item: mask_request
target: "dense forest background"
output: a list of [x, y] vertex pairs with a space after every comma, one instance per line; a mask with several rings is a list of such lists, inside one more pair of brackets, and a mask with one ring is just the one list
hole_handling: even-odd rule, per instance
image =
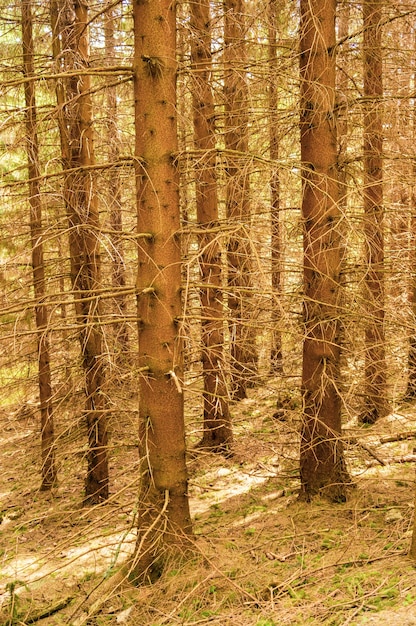
[[225, 0], [220, 2], [23, 0], [0, 5], [0, 282], [1, 477], [0, 482], [0, 595], [2, 624], [94, 624], [305, 624], [405, 623], [416, 610], [415, 543], [412, 539], [416, 378], [416, 10], [411, 1]]

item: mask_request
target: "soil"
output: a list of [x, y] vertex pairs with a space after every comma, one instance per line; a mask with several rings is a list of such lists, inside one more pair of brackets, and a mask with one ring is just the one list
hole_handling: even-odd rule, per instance
[[[351, 624], [416, 625], [416, 570], [408, 555], [414, 507], [415, 406], [405, 405], [372, 427], [358, 426], [353, 418], [345, 424], [347, 464], [355, 482], [347, 502], [335, 505], [317, 497], [311, 504], [298, 501], [298, 436], [300, 413], [295, 395], [276, 409], [277, 385], [267, 380], [262, 387], [250, 390], [250, 397], [232, 406], [235, 432], [234, 455], [230, 458], [194, 451], [189, 456], [191, 510], [194, 519], [195, 549], [191, 559], [172, 560], [157, 583], [137, 589], [112, 576], [133, 549], [135, 538], [135, 510], [138, 488], [137, 397], [123, 398], [122, 409], [111, 419], [111, 495], [108, 503], [90, 508], [82, 507], [86, 436], [83, 424], [73, 417], [81, 414], [82, 398], [73, 398], [57, 410], [59, 483], [53, 493], [39, 492], [39, 422], [35, 403], [27, 401], [1, 409], [0, 502], [0, 624], [121, 624], [146, 626], [208, 624], [227, 626], [259, 626], [321, 624], [334, 626]], [[199, 407], [194, 405], [188, 392], [187, 410], [190, 450], [200, 435]], [[402, 432], [408, 438], [382, 443]]]

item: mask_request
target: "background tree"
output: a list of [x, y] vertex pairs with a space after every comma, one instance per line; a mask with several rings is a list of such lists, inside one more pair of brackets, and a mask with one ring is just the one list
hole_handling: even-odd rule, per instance
[[[120, 144], [118, 126], [117, 86], [114, 83], [114, 79], [110, 77], [110, 83], [106, 89], [108, 162], [115, 165], [108, 180], [108, 207], [111, 232], [112, 286], [116, 295], [114, 301], [115, 310], [114, 314], [120, 321], [114, 326], [115, 334], [115, 346], [116, 356], [115, 361], [119, 363], [127, 357], [129, 338], [126, 318], [127, 310], [127, 298], [125, 293], [126, 283], [126, 271], [123, 244], [123, 227], [121, 206], [122, 202], [121, 177], [118, 165], [120, 154]], [[116, 61], [116, 39], [115, 34], [118, 23], [117, 15], [114, 3], [110, 1], [107, 9], [104, 14], [105, 53], [106, 61], [110, 66], [114, 66]]]
[[363, 4], [363, 16], [364, 38], [363, 44], [364, 60], [364, 177], [363, 183], [366, 257], [366, 288], [365, 299], [368, 312], [368, 321], [365, 333], [366, 346], [365, 363], [365, 406], [361, 415], [361, 420], [366, 423], [373, 423], [388, 412], [384, 320], [385, 313], [384, 262], [384, 237], [383, 226], [384, 218], [383, 195], [383, 119], [382, 115], [383, 77], [381, 38], [382, 0], [365, 0]]
[[231, 392], [233, 397], [237, 399], [245, 398], [247, 386], [251, 386], [257, 370], [257, 351], [255, 343], [255, 334], [252, 324], [253, 311], [251, 305], [253, 292], [249, 237], [250, 221], [250, 197], [248, 147], [248, 97], [246, 71], [245, 15], [244, 0], [224, 0], [224, 104], [225, 108], [224, 139], [226, 154], [226, 209], [227, 219], [234, 229], [229, 235], [228, 252], [228, 291], [229, 329], [231, 352]]
[[[277, 115], [278, 103], [278, 82], [279, 78], [277, 66], [277, 29], [279, 10], [278, 0], [270, 0], [269, 5], [268, 37], [270, 73], [269, 94], [269, 113], [270, 119], [269, 124], [270, 156], [272, 167], [270, 186], [271, 192], [271, 277], [273, 297], [277, 300], [282, 296], [282, 269], [281, 265], [282, 243], [280, 216], [280, 182], [277, 161], [279, 157], [279, 128]], [[280, 307], [278, 302], [274, 302], [272, 310], [271, 368], [272, 372], [283, 372], [282, 338], [279, 326], [281, 322]]]
[[105, 380], [105, 366], [100, 322], [102, 305], [97, 291], [100, 286], [100, 250], [98, 206], [92, 171], [95, 163], [93, 139], [91, 88], [91, 78], [85, 70], [89, 63], [88, 26], [88, 9], [84, 2], [66, 0], [61, 4], [52, 4], [55, 47], [60, 44], [59, 56], [55, 55], [56, 60], [62, 59], [63, 66], [69, 75], [64, 92], [60, 86], [57, 93], [58, 107], [62, 106], [61, 98], [65, 98], [60, 120], [62, 152], [62, 162], [64, 169], [64, 194], [68, 219], [71, 275], [75, 307], [80, 330], [80, 340], [85, 378], [86, 407], [85, 412], [88, 434], [87, 473], [85, 484], [85, 501], [92, 504], [107, 499], [109, 490], [107, 417], [108, 407], [104, 388]]
[[219, 242], [219, 226], [216, 163], [217, 162], [214, 100], [212, 90], [212, 64], [210, 22], [210, 3], [206, 0], [196, 0], [190, 3], [191, 11], [191, 41], [193, 113], [194, 135], [197, 168], [196, 179], [196, 194], [197, 220], [200, 228], [199, 247], [201, 279], [202, 356], [204, 387], [204, 431], [200, 446], [215, 451], [227, 451], [232, 441], [231, 419], [228, 404], [228, 393], [225, 377], [223, 320], [224, 314], [222, 291], [222, 269], [221, 250]]
[[26, 111], [26, 145], [28, 165], [29, 189], [30, 225], [32, 252], [33, 284], [35, 299], [35, 312], [38, 347], [38, 373], [41, 422], [41, 452], [42, 464], [41, 471], [42, 479], [41, 490], [49, 490], [56, 484], [57, 476], [55, 461], [55, 443], [53, 413], [53, 398], [50, 359], [50, 346], [48, 324], [48, 310], [45, 299], [46, 289], [43, 247], [42, 200], [40, 182], [39, 146], [38, 142], [35, 85], [33, 78], [35, 74], [33, 57], [34, 53], [31, 0], [22, 0], [21, 5], [23, 57], [23, 73], [26, 80], [24, 84]]

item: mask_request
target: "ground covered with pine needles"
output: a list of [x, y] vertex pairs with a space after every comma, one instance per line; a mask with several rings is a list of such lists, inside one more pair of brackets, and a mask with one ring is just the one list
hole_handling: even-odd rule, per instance
[[[111, 440], [111, 496], [109, 502], [94, 508], [82, 508], [86, 433], [82, 421], [74, 422], [74, 412], [82, 409], [82, 399], [61, 404], [58, 421], [59, 484], [53, 494], [39, 492], [38, 416], [36, 406], [24, 401], [1, 410], [0, 501], [0, 624], [80, 624], [175, 625], [268, 626], [279, 625], [416, 624], [416, 568], [408, 557], [414, 505], [415, 439], [415, 406], [401, 405], [374, 427], [358, 426], [354, 418], [346, 422], [346, 458], [355, 483], [347, 503], [333, 505], [318, 498], [309, 504], [299, 501], [298, 446], [300, 404], [295, 391], [280, 390], [272, 381], [263, 386], [250, 391], [250, 398], [232, 406], [235, 431], [234, 455], [230, 458], [199, 452], [189, 453], [191, 508], [194, 520], [194, 551], [182, 560], [174, 559], [154, 585], [135, 588], [122, 582], [107, 584], [134, 546], [138, 467], [137, 448], [137, 397], [123, 398], [123, 411], [113, 414]], [[190, 391], [187, 409], [190, 450], [197, 440], [200, 408], [194, 405]], [[92, 597], [101, 599], [93, 611]]]

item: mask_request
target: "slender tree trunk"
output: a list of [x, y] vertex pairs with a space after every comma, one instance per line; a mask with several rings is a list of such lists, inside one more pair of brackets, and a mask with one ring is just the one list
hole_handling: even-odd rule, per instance
[[[30, 224], [32, 255], [33, 282], [36, 305], [35, 310], [36, 325], [38, 340], [38, 375], [41, 421], [41, 455], [42, 463], [41, 474], [42, 478], [41, 491], [50, 489], [56, 484], [57, 478], [55, 459], [55, 445], [50, 361], [50, 346], [48, 330], [48, 311], [45, 305], [46, 288], [43, 247], [42, 210], [41, 194], [39, 178], [40, 174], [35, 89], [35, 82], [28, 80], [24, 85], [26, 109], [25, 113], [26, 123], [26, 145], [28, 164], [29, 188]], [[31, 0], [21, 0], [23, 56], [23, 71], [26, 78], [33, 77], [35, 73], [34, 64], [33, 28]]]
[[177, 147], [176, 90], [176, 7], [170, 0], [152, 0], [152, 2], [133, 2], [135, 52], [134, 56], [135, 78], [136, 180], [138, 232], [152, 234], [142, 240], [139, 249], [137, 284], [140, 377], [139, 382], [139, 425], [141, 472], [140, 502], [138, 516], [138, 535], [131, 576], [139, 580], [144, 576], [152, 579], [160, 571], [167, 548], [182, 542], [191, 533], [191, 526], [187, 490], [187, 470], [185, 460], [184, 410], [182, 384], [182, 360], [183, 344], [180, 332], [181, 302], [181, 252], [178, 232], [180, 228], [179, 175], [176, 161]]
[[416, 492], [415, 494], [415, 502], [413, 518], [413, 525], [411, 543], [409, 551], [409, 557], [414, 561], [416, 561]]
[[204, 432], [200, 446], [215, 451], [227, 451], [232, 441], [232, 432], [224, 370], [223, 337], [223, 326], [224, 312], [222, 297], [221, 272], [221, 253], [217, 235], [211, 230], [218, 226], [218, 212], [216, 170], [216, 147], [214, 103], [211, 82], [212, 67], [209, 0], [194, 0], [191, 4], [191, 49], [194, 138], [197, 154], [196, 191], [197, 218], [202, 232], [199, 237], [200, 257], [200, 267], [203, 285], [201, 292], [202, 337], [203, 351], [202, 355], [204, 388]]
[[341, 271], [340, 276], [341, 290], [339, 302], [340, 306], [340, 317], [339, 342], [341, 351], [340, 356], [340, 369], [342, 373], [347, 363], [346, 318], [345, 314], [348, 309], [346, 293], [347, 277], [347, 222], [346, 218], [348, 209], [348, 182], [346, 161], [347, 157], [348, 133], [348, 83], [349, 79], [348, 68], [348, 59], [347, 55], [350, 14], [350, 5], [349, 0], [337, 3], [338, 15], [338, 39], [344, 42], [337, 63], [340, 69], [336, 76], [337, 88], [335, 102], [335, 119], [337, 126], [338, 152], [337, 158], [339, 191], [338, 205], [341, 214], [340, 220]]
[[[410, 218], [410, 276], [409, 299], [411, 320], [410, 325], [411, 330], [409, 338], [408, 367], [408, 380], [405, 398], [411, 400], [416, 399], [416, 273], [416, 175], [416, 156], [413, 158], [412, 167], [411, 203]], [[413, 146], [415, 146], [416, 138], [416, 97], [413, 97], [412, 122], [412, 130]], [[416, 559], [416, 538], [414, 533], [413, 557]], [[415, 85], [416, 77], [416, 62], [414, 62], [413, 85]], [[414, 36], [414, 48], [416, 52], [416, 30]]]
[[227, 219], [236, 229], [231, 233], [228, 248], [228, 286], [229, 328], [231, 351], [231, 386], [233, 398], [245, 399], [247, 387], [252, 386], [257, 372], [257, 354], [255, 342], [255, 333], [252, 323], [253, 312], [251, 305], [253, 290], [249, 238], [248, 232], [250, 228], [250, 199], [248, 149], [248, 103], [247, 82], [245, 74], [246, 57], [244, 13], [244, 0], [224, 0], [225, 15], [224, 30], [224, 62], [225, 126], [224, 133], [227, 167], [226, 204]]
[[271, 197], [271, 277], [273, 298], [272, 311], [271, 373], [283, 372], [282, 335], [279, 326], [282, 322], [280, 313], [281, 309], [277, 304], [282, 292], [282, 273], [281, 268], [282, 246], [282, 240], [280, 218], [280, 180], [277, 162], [279, 155], [279, 131], [277, 115], [278, 104], [277, 45], [278, 0], [270, 0], [269, 4], [268, 27], [268, 48], [270, 73], [269, 84], [269, 130], [270, 158], [272, 165], [272, 169], [270, 185]]
[[[129, 340], [127, 323], [125, 318], [127, 310], [127, 300], [125, 294], [118, 292], [126, 286], [125, 264], [122, 237], [121, 238], [123, 228], [121, 207], [122, 201], [121, 184], [119, 171], [117, 167], [110, 173], [109, 184], [109, 208], [112, 248], [111, 252], [112, 260], [112, 284], [115, 294], [114, 303], [115, 315], [121, 320], [114, 326], [116, 343], [115, 347], [116, 353], [115, 362], [119, 364], [126, 361]], [[117, 128], [117, 91], [116, 86], [112, 85], [106, 89], [108, 158], [110, 163], [116, 163], [120, 155], [120, 151]], [[110, 5], [104, 16], [105, 51], [107, 64], [115, 65], [115, 29], [114, 22], [117, 18], [115, 11]]]
[[[107, 403], [104, 391], [105, 370], [100, 323], [100, 301], [96, 293], [100, 277], [99, 225], [97, 197], [88, 167], [94, 164], [94, 157], [90, 79], [89, 75], [76, 75], [67, 79], [66, 89], [62, 83], [57, 85], [58, 120], [61, 136], [62, 158], [65, 176], [64, 193], [69, 225], [69, 242], [71, 261], [71, 277], [75, 300], [77, 319], [80, 326], [80, 339], [85, 377], [86, 404], [85, 411], [88, 433], [87, 472], [85, 484], [85, 503], [94, 504], [108, 498], [108, 464]], [[87, 5], [83, 2], [67, 0], [61, 3], [53, 1], [51, 7], [53, 31], [54, 58], [58, 60], [63, 57], [64, 68], [71, 71], [88, 68], [88, 16]]]
[[387, 414], [389, 410], [387, 395], [384, 319], [385, 314], [384, 259], [384, 237], [383, 226], [384, 218], [383, 195], [383, 115], [382, 111], [383, 79], [381, 36], [382, 0], [365, 0], [363, 4], [364, 36], [364, 96], [365, 100], [364, 115], [364, 226], [366, 245], [366, 258], [365, 295], [368, 320], [365, 332], [366, 351], [365, 358], [365, 401], [360, 420], [365, 423], [374, 423], [378, 418]]
[[315, 494], [321, 492], [333, 500], [344, 500], [346, 496], [346, 473], [341, 440], [341, 404], [338, 388], [340, 350], [339, 345], [340, 247], [337, 166], [337, 137], [334, 117], [335, 99], [335, 0], [323, 3], [319, 0], [301, 0], [300, 61], [301, 85], [301, 152], [303, 187], [302, 212], [304, 227], [304, 312], [305, 334], [303, 346], [303, 362], [302, 381], [304, 409], [300, 454], [300, 467], [302, 496], [308, 500]]

